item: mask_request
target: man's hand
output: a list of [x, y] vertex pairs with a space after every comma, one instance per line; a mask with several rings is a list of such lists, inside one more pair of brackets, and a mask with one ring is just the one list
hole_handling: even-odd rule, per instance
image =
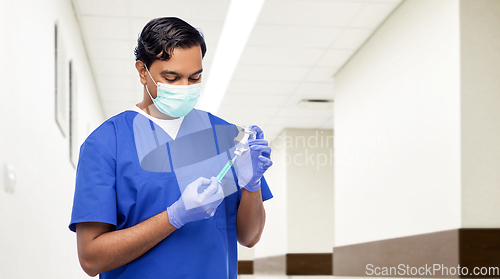
[[248, 141], [250, 149], [244, 153], [236, 160], [235, 164], [238, 180], [238, 185], [252, 192], [254, 192], [260, 189], [260, 180], [267, 169], [273, 164], [270, 158], [271, 153], [271, 149], [268, 145], [267, 140], [264, 140], [264, 135], [262, 130], [258, 126], [254, 125], [249, 128], [257, 132], [256, 139]]
[[[170, 223], [178, 229], [189, 222], [201, 220], [209, 218], [213, 216], [217, 208], [223, 200], [224, 196], [222, 187], [215, 177], [209, 179], [201, 177], [196, 180], [187, 186], [179, 199], [167, 209]], [[202, 189], [206, 187], [203, 191]]]

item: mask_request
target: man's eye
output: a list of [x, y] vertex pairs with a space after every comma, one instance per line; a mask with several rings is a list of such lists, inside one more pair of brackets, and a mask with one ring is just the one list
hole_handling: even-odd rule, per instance
[[190, 80], [197, 81], [201, 78], [201, 75], [196, 76], [190, 77]]
[[165, 77], [164, 76], [165, 80], [166, 80], [170, 82], [173, 82], [177, 80], [179, 78], [175, 77], [173, 78]]

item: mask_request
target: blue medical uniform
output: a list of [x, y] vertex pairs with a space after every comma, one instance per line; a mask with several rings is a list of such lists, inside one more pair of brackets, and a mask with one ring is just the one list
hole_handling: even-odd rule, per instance
[[[238, 133], [235, 126], [209, 113], [194, 109], [184, 118], [175, 141], [150, 119], [134, 111], [125, 111], [108, 119], [89, 135], [81, 147], [77, 170], [73, 209], [69, 229], [76, 231], [76, 223], [87, 222], [99, 222], [113, 224], [117, 230], [131, 227], [165, 210], [179, 198], [184, 188], [199, 177], [209, 178], [217, 175], [234, 151], [234, 139]], [[124, 266], [100, 274], [100, 278], [228, 278], [237, 279], [237, 249], [236, 216], [242, 190], [237, 185], [237, 178], [234, 168], [225, 177], [222, 182], [225, 198], [218, 208], [214, 217], [189, 223], [177, 230], [140, 257]], [[272, 198], [272, 194], [264, 178], [261, 185], [263, 201]]]

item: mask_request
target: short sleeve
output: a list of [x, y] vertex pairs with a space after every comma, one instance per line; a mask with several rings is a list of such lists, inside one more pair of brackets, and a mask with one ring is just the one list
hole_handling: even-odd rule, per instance
[[261, 179], [261, 192], [263, 200], [264, 201], [268, 200], [269, 199], [273, 198], [272, 192], [271, 191], [267, 183], [267, 182], [263, 176]]
[[74, 199], [71, 220], [69, 227], [71, 231], [76, 232], [76, 223], [87, 222], [97, 222], [108, 223], [117, 226], [117, 213], [115, 177], [116, 162], [110, 154], [96, 139], [90, 137], [81, 145], [79, 160], [77, 168], [76, 177]]

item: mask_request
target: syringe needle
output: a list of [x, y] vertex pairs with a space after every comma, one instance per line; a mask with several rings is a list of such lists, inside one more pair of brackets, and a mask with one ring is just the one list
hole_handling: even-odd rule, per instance
[[235, 156], [233, 159], [229, 160], [219, 174], [218, 173], [217, 180], [220, 184], [222, 179], [223, 178], [234, 163], [236, 159], [239, 156]]

